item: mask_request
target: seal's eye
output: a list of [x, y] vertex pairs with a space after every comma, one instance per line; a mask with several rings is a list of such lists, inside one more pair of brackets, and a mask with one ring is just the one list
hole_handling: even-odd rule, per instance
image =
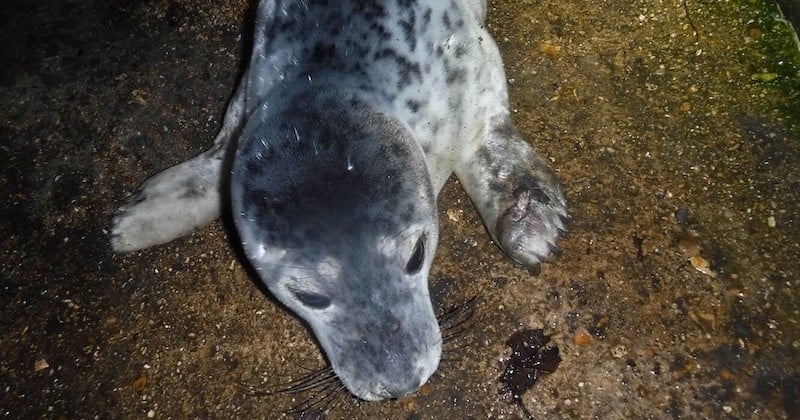
[[293, 291], [292, 292], [297, 299], [304, 305], [312, 309], [322, 310], [330, 306], [331, 302], [330, 298], [321, 294], [312, 292]]
[[413, 252], [407, 264], [406, 269], [407, 274], [416, 274], [421, 268], [424, 261], [425, 253], [424, 244], [425, 240], [425, 236], [423, 233], [418, 240], [416, 244]]

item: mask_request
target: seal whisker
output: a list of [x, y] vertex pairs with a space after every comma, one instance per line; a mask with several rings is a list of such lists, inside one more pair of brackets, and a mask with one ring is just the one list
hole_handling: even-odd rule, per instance
[[245, 394], [249, 396], [258, 397], [267, 396], [272, 394], [265, 391], [257, 390], [254, 385], [249, 384], [243, 381], [238, 381], [237, 384], [245, 389]]
[[[440, 360], [441, 362], [446, 363], [455, 362], [459, 362], [465, 359], [461, 356], [442, 356]], [[465, 346], [463, 347], [459, 347], [459, 349], [463, 349], [468, 347]], [[451, 350], [453, 349], [449, 349], [447, 350]]]
[[348, 392], [344, 385], [340, 384], [339, 386], [329, 392], [327, 396], [324, 404], [321, 408], [322, 412], [327, 412], [332, 411], [338, 408], [346, 399]]
[[475, 326], [481, 320], [475, 317], [477, 310], [476, 306], [478, 301], [478, 296], [474, 296], [462, 304], [453, 306], [445, 310], [439, 317], [442, 334], [442, 343], [447, 344], [452, 342], [456, 339]]
[[298, 265], [295, 265], [276, 263], [266, 261], [262, 261], [260, 264], [273, 266], [283, 268], [288, 268], [303, 271], [314, 271], [313, 269], [306, 267]]
[[332, 377], [312, 378], [308, 379], [307, 382], [299, 384], [286, 388], [279, 390], [279, 392], [285, 393], [294, 394], [309, 390], [319, 389], [323, 389], [331, 385], [335, 385], [339, 383], [338, 378], [331, 376]]
[[442, 338], [442, 343], [446, 345], [450, 344], [470, 330], [480, 322], [476, 319], [471, 319], [469, 320], [463, 320], [458, 324], [453, 326], [446, 331], [443, 331]]
[[467, 344], [462, 345], [448, 345], [444, 350], [447, 352], [448, 356], [443, 356], [442, 359], [460, 360], [460, 357], [456, 358], [449, 355], [455, 354], [459, 354], [460, 351], [466, 350], [470, 348], [471, 346]]
[[298, 414], [310, 410], [317, 410], [322, 412], [326, 411], [342, 392], [345, 389], [343, 385], [332, 383], [326, 385], [317, 392], [312, 393], [308, 396], [284, 412], [290, 414]]
[[399, 237], [403, 235], [406, 232], [410, 230], [413, 226], [408, 226], [402, 229], [401, 229], [395, 233], [387, 236], [381, 241], [382, 243], [379, 250], [383, 251], [385, 247], [389, 245], [390, 243], [395, 242], [394, 240]]
[[282, 413], [287, 414], [299, 414], [310, 411], [326, 413], [339, 407], [345, 400], [344, 396], [348, 395], [348, 391], [335, 374], [331, 367], [326, 366], [318, 369], [305, 369], [309, 372], [304, 374], [298, 379], [279, 385], [267, 390], [258, 390], [252, 385], [240, 381], [239, 385], [245, 388], [247, 395], [256, 397], [273, 396], [280, 393], [293, 395], [306, 394], [298, 400], [293, 398], [293, 405]]
[[312, 389], [333, 383], [338, 383], [338, 379], [332, 369], [328, 366], [312, 371], [293, 381], [281, 385], [275, 389], [274, 393], [288, 393], [293, 394]]
[[460, 304], [453, 305], [442, 311], [438, 317], [441, 328], [442, 355], [440, 359], [440, 363], [445, 364], [457, 363], [463, 361], [463, 350], [469, 348], [469, 345], [465, 343], [458, 344], [458, 339], [464, 337], [467, 332], [480, 322], [480, 317], [476, 317], [477, 311], [478, 296], [474, 296]]
[[301, 280], [318, 279], [322, 280], [327, 279], [335, 279], [338, 277], [334, 274], [314, 274], [316, 275], [311, 275], [305, 276], [295, 277], [296, 280]]

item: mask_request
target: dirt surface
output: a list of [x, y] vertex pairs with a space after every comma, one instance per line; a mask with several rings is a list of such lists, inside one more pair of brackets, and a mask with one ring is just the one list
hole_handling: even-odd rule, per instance
[[[788, 31], [768, 1], [514, 1], [490, 2], [489, 26], [504, 53], [516, 125], [557, 169], [569, 198], [572, 220], [558, 256], [534, 270], [517, 268], [490, 242], [470, 201], [452, 179], [439, 199], [442, 239], [429, 281], [440, 311], [477, 296], [475, 323], [448, 344], [440, 370], [417, 395], [397, 401], [361, 404], [342, 394], [329, 418], [521, 418], [524, 412], [498, 381], [512, 352], [505, 340], [523, 329], [543, 328], [564, 361], [523, 395], [520, 401], [535, 418], [798, 418], [800, 414], [800, 274], [800, 59]], [[248, 43], [254, 5], [244, 1], [19, 1], [6, 1], [0, 13], [0, 193], [0, 282], [0, 413], [7, 418], [229, 418], [320, 417], [320, 412], [285, 413], [308, 395], [252, 396], [249, 387], [261, 392], [325, 364], [305, 326], [269, 297], [249, 272], [224, 220], [167, 245], [128, 255], [112, 255], [105, 230], [116, 207], [146, 177], [207, 148], [217, 129]]]

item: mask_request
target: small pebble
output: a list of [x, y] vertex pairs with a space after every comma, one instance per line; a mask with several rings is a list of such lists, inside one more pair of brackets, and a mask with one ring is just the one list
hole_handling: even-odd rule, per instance
[[580, 346], [585, 346], [591, 343], [592, 339], [591, 335], [584, 331], [580, 331], [575, 335], [574, 340], [575, 345]]
[[430, 394], [431, 388], [431, 387], [430, 383], [427, 383], [421, 387], [420, 388], [418, 392], [420, 396], [425, 396], [429, 394]]
[[710, 267], [710, 262], [706, 259], [698, 255], [692, 256], [689, 260], [693, 267], [698, 271], [704, 274], [712, 277], [716, 277], [717, 273], [713, 271]]
[[723, 369], [720, 373], [720, 377], [724, 380], [730, 381], [731, 380], [735, 379], [735, 375], [728, 369]]
[[679, 224], [684, 225], [688, 224], [689, 222], [689, 218], [690, 214], [688, 209], [684, 208], [679, 208], [674, 214], [676, 220]]
[[448, 209], [446, 213], [448, 217], [451, 221], [457, 222], [460, 220], [461, 216], [461, 212], [460, 210], [452, 209]]
[[626, 347], [623, 345], [618, 345], [611, 349], [611, 353], [613, 357], [619, 359], [627, 355], [628, 352]]
[[35, 362], [34, 367], [34, 372], [38, 372], [45, 369], [49, 367], [49, 365], [46, 359], [40, 359]]
[[139, 392], [143, 391], [147, 384], [147, 376], [145, 375], [141, 375], [140, 377], [133, 381], [133, 389], [138, 392]]
[[542, 42], [543, 43], [539, 43], [538, 48], [539, 52], [543, 53], [551, 59], [556, 59], [560, 58], [561, 54], [561, 47], [556, 45], [551, 44]]

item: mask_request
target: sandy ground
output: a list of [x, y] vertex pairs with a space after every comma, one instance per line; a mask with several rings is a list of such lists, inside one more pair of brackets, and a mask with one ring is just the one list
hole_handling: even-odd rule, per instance
[[[800, 316], [797, 305], [800, 286], [800, 58], [773, 7], [751, 1], [490, 1], [489, 26], [504, 53], [516, 125], [556, 168], [568, 194], [572, 219], [559, 255], [532, 271], [515, 267], [489, 240], [472, 205], [453, 179], [439, 197], [442, 237], [430, 282], [439, 310], [477, 297], [475, 322], [448, 346], [440, 370], [417, 395], [397, 401], [362, 404], [340, 394], [329, 418], [519, 418], [525, 416], [498, 382], [511, 352], [505, 340], [525, 328], [543, 328], [562, 355], [562, 364], [523, 395], [522, 402], [535, 418], [797, 418], [800, 414]], [[6, 1], [0, 13], [0, 212], [0, 413], [7, 418], [228, 418], [321, 417], [319, 411], [287, 414], [305, 395], [253, 396], [247, 385], [261, 392], [325, 364], [308, 330], [266, 294], [249, 272], [224, 220], [167, 245], [128, 255], [113, 255], [104, 232], [117, 205], [146, 177], [209, 146], [237, 77], [249, 34], [253, 4], [242, 1], [95, 1]]]

